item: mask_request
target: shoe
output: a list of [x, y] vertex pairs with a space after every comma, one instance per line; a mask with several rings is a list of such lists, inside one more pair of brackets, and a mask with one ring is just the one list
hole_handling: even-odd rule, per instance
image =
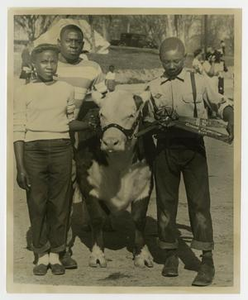
[[52, 274], [57, 275], [61, 275], [65, 274], [65, 267], [62, 265], [57, 263], [55, 264], [50, 264], [50, 269], [51, 267]]
[[174, 254], [166, 258], [162, 272], [162, 275], [165, 277], [174, 277], [178, 276], [178, 268], [179, 262], [178, 258], [176, 254]]
[[211, 284], [213, 280], [215, 274], [215, 270], [212, 256], [210, 257], [204, 257], [203, 255], [201, 264], [197, 274], [193, 282], [192, 283], [193, 286], [207, 286]]
[[37, 264], [33, 269], [33, 274], [38, 276], [42, 276], [46, 275], [48, 269], [48, 265], [42, 264]]
[[75, 269], [79, 266], [77, 266], [77, 262], [73, 259], [72, 260], [71, 256], [69, 252], [65, 252], [60, 255], [60, 260], [65, 269]]

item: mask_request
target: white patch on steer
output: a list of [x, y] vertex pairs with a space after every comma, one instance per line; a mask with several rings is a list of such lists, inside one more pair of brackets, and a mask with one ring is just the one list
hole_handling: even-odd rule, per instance
[[144, 245], [142, 249], [141, 250], [140, 255], [139, 253], [140, 256], [145, 258], [150, 257], [152, 257], [150, 252], [147, 246], [148, 245]]
[[73, 203], [81, 203], [82, 201], [82, 195], [80, 190], [78, 184], [76, 184], [73, 196]]
[[140, 254], [136, 255], [134, 259], [134, 262], [135, 266], [140, 267], [145, 267], [145, 264], [148, 267], [153, 267], [153, 259], [151, 254], [147, 246], [148, 245], [144, 245], [142, 249], [141, 250]]
[[98, 245], [94, 244], [94, 246], [92, 248], [92, 254], [97, 257], [102, 256], [104, 256], [104, 253], [103, 252]]
[[107, 267], [107, 262], [104, 253], [100, 248], [100, 247], [95, 244], [93, 246], [89, 261], [89, 266], [92, 267], [97, 267], [98, 263], [100, 266], [100, 267], [105, 268]]
[[[107, 95], [102, 102], [101, 100], [101, 106], [99, 114], [101, 127], [104, 128], [111, 124], [118, 124], [121, 128], [129, 130], [131, 129], [131, 135], [134, 135], [138, 128], [137, 124], [135, 122], [140, 115], [144, 104], [142, 97], [133, 94], [127, 91], [121, 90], [117, 90]], [[129, 148], [130, 141], [127, 141], [127, 137], [123, 131], [118, 128], [112, 126], [104, 131], [101, 141], [101, 150], [108, 152], [117, 151], [126, 151], [127, 145]], [[136, 103], [140, 103], [139, 105]]]
[[[87, 180], [93, 187], [89, 194], [95, 197], [104, 201], [108, 207], [113, 213], [122, 210], [126, 209], [132, 201], [137, 201], [146, 197], [149, 195], [150, 187], [151, 176], [151, 172], [148, 166], [144, 159], [143, 161], [127, 166], [128, 165], [119, 166], [115, 169], [115, 164], [108, 166], [103, 166], [94, 161], [91, 167], [88, 171], [88, 175]], [[120, 159], [119, 162], [121, 164]]]

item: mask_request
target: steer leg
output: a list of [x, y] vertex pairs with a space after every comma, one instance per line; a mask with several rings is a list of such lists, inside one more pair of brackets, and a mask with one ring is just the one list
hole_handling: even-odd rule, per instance
[[94, 198], [95, 197], [90, 197], [89, 201], [87, 201], [87, 208], [89, 213], [92, 236], [92, 245], [91, 253], [89, 261], [89, 266], [92, 267], [96, 267], [99, 265], [103, 268], [107, 267], [107, 262], [104, 253], [103, 229], [103, 225], [104, 225], [106, 217], [106, 215], [98, 199]]
[[144, 232], [146, 221], [146, 215], [150, 196], [132, 203], [132, 208], [131, 212], [132, 216], [135, 226], [135, 231], [134, 252], [133, 250], [134, 256], [134, 265], [138, 267], [153, 267], [153, 259], [150, 253], [146, 244], [145, 245]]

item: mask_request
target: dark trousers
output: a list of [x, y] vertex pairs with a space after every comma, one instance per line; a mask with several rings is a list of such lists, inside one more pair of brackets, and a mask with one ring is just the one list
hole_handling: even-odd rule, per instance
[[42, 140], [25, 143], [25, 153], [24, 151], [25, 166], [30, 179], [31, 187], [29, 192], [27, 192], [27, 201], [32, 232], [33, 252], [42, 254], [48, 251], [56, 253], [63, 251], [65, 249], [66, 237], [66, 231], [69, 213], [71, 182], [71, 173], [72, 151], [71, 144], [69, 139], [55, 139], [53, 140]]
[[187, 197], [190, 222], [193, 235], [193, 240], [190, 247], [200, 250], [212, 250], [214, 245], [213, 240], [213, 234], [211, 217], [210, 212], [210, 200], [208, 172], [206, 156], [203, 141], [199, 142], [197, 140], [187, 141], [190, 147], [180, 144], [174, 145], [169, 144], [162, 140], [158, 140], [157, 153], [154, 166], [157, 200], [158, 230], [161, 249], [177, 249], [178, 242], [175, 234], [179, 192], [180, 176], [182, 173], [184, 181]]

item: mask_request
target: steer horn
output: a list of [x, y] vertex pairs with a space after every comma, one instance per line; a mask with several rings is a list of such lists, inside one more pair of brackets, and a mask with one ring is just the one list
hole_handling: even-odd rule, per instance
[[103, 94], [97, 91], [92, 91], [91, 94], [93, 101], [99, 106], [101, 106], [100, 103], [101, 105], [101, 101], [103, 97]]

